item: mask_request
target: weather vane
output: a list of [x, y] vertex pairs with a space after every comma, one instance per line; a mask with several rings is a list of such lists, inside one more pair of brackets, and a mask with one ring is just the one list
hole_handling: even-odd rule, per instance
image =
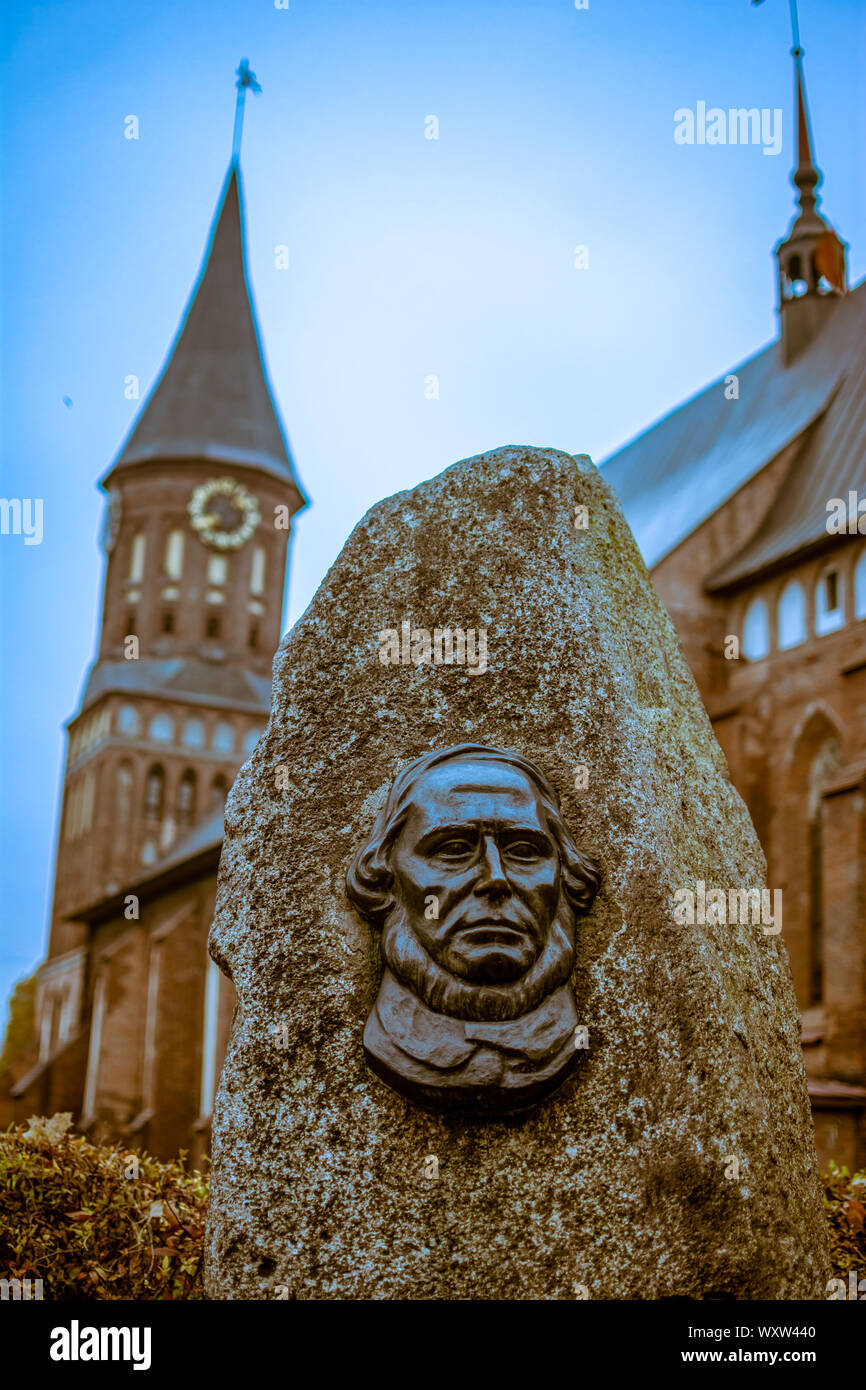
[[236, 82], [237, 94], [232, 147], [232, 161], [236, 162], [239, 157], [242, 134], [245, 97], [248, 88], [258, 95], [262, 89], [250, 67], [248, 58], [242, 58], [236, 73]]

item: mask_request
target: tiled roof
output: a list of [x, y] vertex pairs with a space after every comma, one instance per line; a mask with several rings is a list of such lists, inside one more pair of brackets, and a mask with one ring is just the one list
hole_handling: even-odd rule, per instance
[[82, 711], [107, 692], [116, 692], [137, 695], [158, 695], [210, 705], [221, 704], [231, 708], [241, 706], [266, 713], [270, 706], [270, 680], [238, 667], [189, 658], [174, 657], [167, 659], [142, 658], [136, 661], [98, 661], [90, 671], [81, 704]]
[[724, 376], [603, 462], [604, 477], [614, 485], [647, 564], [653, 567], [790, 443], [800, 438], [803, 442], [777, 501], [743, 550], [712, 577], [713, 586], [732, 584], [825, 535], [826, 501], [864, 483], [866, 476], [866, 281], [842, 298], [813, 342], [789, 365], [784, 364], [778, 340], [732, 371], [738, 377], [739, 398], [726, 399]]
[[287, 442], [276, 413], [266, 373], [246, 275], [240, 175], [235, 163], [229, 171], [200, 275], [173, 345], [156, 384], [106, 478], [119, 467], [155, 459], [199, 458], [266, 469], [291, 485], [294, 511], [305, 505]]

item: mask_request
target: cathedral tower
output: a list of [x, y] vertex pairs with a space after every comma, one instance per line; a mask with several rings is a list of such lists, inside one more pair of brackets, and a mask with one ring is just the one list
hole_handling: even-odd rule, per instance
[[165, 854], [192, 826], [217, 809], [268, 718], [271, 658], [279, 641], [291, 518], [305, 503], [269, 388], [246, 274], [241, 179], [236, 156], [230, 165], [197, 284], [162, 372], [120, 452], [100, 483], [108, 497], [103, 539], [106, 561], [99, 644], [78, 711], [69, 722], [48, 962], [68, 954], [70, 970], [87, 936], [75, 913], [102, 895], [116, 892]]

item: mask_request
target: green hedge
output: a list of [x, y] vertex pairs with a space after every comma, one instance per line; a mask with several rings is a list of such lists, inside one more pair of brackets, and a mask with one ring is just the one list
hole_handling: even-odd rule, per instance
[[831, 1247], [831, 1259], [834, 1277], [845, 1277], [850, 1269], [858, 1271], [860, 1279], [866, 1279], [866, 1169], [852, 1175], [846, 1167], [840, 1167], [831, 1161], [829, 1171], [822, 1175], [824, 1186], [824, 1206], [829, 1228]]
[[[186, 1170], [182, 1153], [178, 1162], [164, 1163], [144, 1153], [90, 1144], [85, 1138], [69, 1133], [72, 1115], [59, 1115], [0, 1132], [0, 1278], [42, 1279], [45, 1299], [202, 1299], [201, 1265], [208, 1184], [203, 1173]], [[832, 1163], [823, 1177], [825, 1209], [830, 1233], [833, 1275], [844, 1279], [852, 1268], [866, 1279], [866, 1171], [854, 1175]]]
[[72, 1116], [67, 1114], [36, 1120], [0, 1134], [0, 1279], [41, 1279], [45, 1299], [203, 1299], [201, 1268], [208, 1185], [202, 1173], [185, 1169], [182, 1153], [178, 1162], [165, 1163], [140, 1152], [95, 1145], [68, 1131]]

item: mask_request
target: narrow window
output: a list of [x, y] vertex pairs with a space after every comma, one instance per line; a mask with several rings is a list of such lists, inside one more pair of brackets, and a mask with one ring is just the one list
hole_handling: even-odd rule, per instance
[[163, 612], [161, 620], [161, 630], [163, 634], [173, 634], [175, 627], [174, 611], [168, 610]]
[[825, 932], [824, 909], [824, 887], [825, 867], [823, 858], [824, 804], [822, 791], [842, 762], [842, 751], [837, 739], [827, 739], [813, 760], [809, 778], [808, 817], [808, 855], [807, 878], [809, 889], [809, 944], [810, 954], [809, 1003], [815, 1005], [822, 1002], [824, 994], [824, 948]]
[[127, 761], [123, 761], [118, 767], [116, 773], [116, 823], [119, 828], [126, 828], [130, 823], [132, 816], [132, 800], [133, 778], [132, 765]]
[[148, 774], [146, 782], [145, 805], [145, 818], [152, 821], [158, 821], [162, 819], [164, 806], [164, 773], [162, 767], [157, 765], [151, 768]]
[[187, 826], [193, 823], [195, 815], [196, 785], [196, 776], [194, 771], [190, 769], [183, 774], [178, 787], [177, 810], [177, 821], [180, 826]]
[[228, 563], [226, 555], [213, 554], [208, 557], [207, 577], [210, 584], [214, 586], [221, 586], [226, 584]]
[[750, 661], [756, 661], [764, 658], [769, 654], [770, 646], [768, 613], [765, 601], [761, 597], [752, 600], [747, 609], [743, 629], [743, 652]]
[[824, 635], [839, 629], [844, 623], [844, 608], [838, 571], [834, 569], [828, 571], [820, 578], [816, 587], [815, 601], [815, 627], [817, 635]]
[[140, 532], [134, 536], [131, 550], [129, 576], [130, 582], [139, 582], [143, 579], [146, 553], [146, 536]]
[[777, 611], [778, 625], [778, 645], [781, 650], [787, 650], [803, 642], [806, 637], [806, 603], [805, 594], [801, 584], [796, 581], [791, 581], [785, 587], [780, 597]]
[[209, 639], [219, 639], [221, 631], [221, 623], [219, 617], [215, 615], [210, 615], [206, 618], [205, 629], [205, 636]]
[[254, 548], [252, 555], [250, 586], [250, 593], [254, 595], [260, 595], [264, 594], [265, 580], [266, 554], [264, 546], [259, 545]]
[[165, 573], [168, 578], [176, 581], [181, 579], [183, 571], [184, 547], [184, 534], [182, 530], [176, 529], [170, 532], [167, 538], [164, 563]]

